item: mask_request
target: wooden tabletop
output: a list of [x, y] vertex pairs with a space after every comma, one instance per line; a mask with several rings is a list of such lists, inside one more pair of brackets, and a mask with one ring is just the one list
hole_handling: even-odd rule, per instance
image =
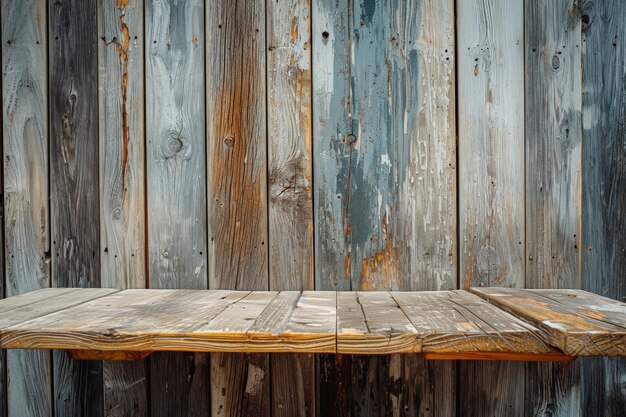
[[312, 352], [363, 354], [415, 353], [437, 354], [497, 352], [519, 354], [548, 354], [556, 347], [567, 354], [586, 355], [625, 355], [625, 305], [581, 291], [551, 290], [516, 290], [497, 288], [474, 289], [481, 297], [464, 291], [410, 292], [251, 291], [203, 290], [128, 290], [71, 288], [42, 290], [0, 301], [0, 347], [8, 349], [50, 349], [147, 352], [156, 351], [289, 352]]

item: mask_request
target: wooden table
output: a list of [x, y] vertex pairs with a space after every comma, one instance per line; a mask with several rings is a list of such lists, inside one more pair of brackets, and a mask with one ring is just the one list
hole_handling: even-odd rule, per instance
[[220, 290], [133, 290], [58, 288], [37, 291], [0, 301], [0, 347], [7, 349], [65, 349], [78, 359], [139, 359], [154, 351], [240, 352], [293, 352], [362, 354], [416, 353], [432, 359], [570, 360], [574, 356], [601, 355], [626, 356], [626, 304], [577, 290], [526, 290], [502, 288], [471, 289], [475, 294], [463, 290], [428, 292], [234, 291]]

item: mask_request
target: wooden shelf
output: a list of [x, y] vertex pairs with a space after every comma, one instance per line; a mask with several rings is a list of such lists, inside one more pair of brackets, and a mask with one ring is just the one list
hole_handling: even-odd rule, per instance
[[626, 355], [626, 308], [624, 304], [581, 291], [559, 290], [518, 290], [499, 288], [473, 289], [481, 297], [465, 291], [409, 292], [251, 291], [203, 290], [128, 290], [71, 288], [41, 290], [0, 301], [0, 347], [7, 349], [62, 349], [72, 351], [72, 357], [80, 359], [135, 360], [155, 351], [241, 352], [294, 352], [360, 354], [416, 353], [434, 359], [569, 360], [574, 355]]

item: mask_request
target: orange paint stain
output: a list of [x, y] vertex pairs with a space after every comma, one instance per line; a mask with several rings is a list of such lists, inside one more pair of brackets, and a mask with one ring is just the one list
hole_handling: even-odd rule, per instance
[[392, 289], [392, 279], [396, 279], [400, 276], [399, 263], [397, 262], [398, 256], [398, 249], [393, 246], [391, 234], [388, 228], [388, 219], [385, 215], [382, 226], [382, 230], [385, 237], [384, 242], [384, 248], [373, 255], [362, 260], [362, 264], [360, 286], [362, 290], [370, 290], [381, 289], [381, 283], [383, 288], [388, 289]]

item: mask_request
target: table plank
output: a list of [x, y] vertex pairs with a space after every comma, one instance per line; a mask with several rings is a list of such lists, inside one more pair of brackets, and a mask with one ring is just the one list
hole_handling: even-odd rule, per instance
[[538, 353], [548, 352], [549, 348], [537, 336], [538, 330], [520, 320], [499, 310], [494, 306], [484, 303], [480, 298], [466, 292], [455, 290], [456, 291], [401, 292], [391, 292], [394, 298], [418, 331], [422, 342], [422, 351], [427, 352], [515, 352]]
[[421, 351], [421, 344], [417, 337], [418, 332], [390, 294], [386, 292], [339, 292], [338, 296], [337, 339], [337, 349], [339, 353], [362, 354], [379, 354], [417, 352]]
[[579, 290], [524, 290], [505, 288], [486, 288], [473, 290], [488, 300], [466, 291], [379, 292], [180, 290], [132, 289], [128, 290], [55, 288], [38, 291], [0, 301], [0, 347], [11, 349], [57, 349], [112, 352], [180, 351], [197, 352], [292, 352], [357, 354], [428, 353], [532, 354], [541, 359], [556, 348], [568, 355], [624, 355], [626, 335], [626, 305]]
[[473, 288], [472, 291], [490, 302], [537, 327], [548, 342], [568, 355], [587, 356], [603, 355], [612, 356], [626, 356], [626, 304], [580, 290], [524, 289], [494, 288]]

